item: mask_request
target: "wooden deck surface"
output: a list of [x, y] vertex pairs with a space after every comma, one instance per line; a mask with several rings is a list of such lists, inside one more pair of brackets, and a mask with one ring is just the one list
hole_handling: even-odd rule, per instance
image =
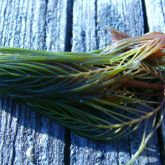
[[[112, 27], [127, 33], [131, 36], [140, 35], [149, 31], [160, 31], [165, 32], [165, 0], [0, 0], [0, 47], [20, 47], [53, 51], [89, 51], [95, 49], [101, 48], [107, 45], [112, 41], [107, 28]], [[130, 135], [124, 139], [117, 139], [109, 143], [101, 143], [92, 141], [78, 136], [46, 118], [38, 114], [32, 112], [22, 105], [17, 105], [9, 99], [1, 97], [0, 102], [0, 165], [24, 165], [28, 164], [45, 165], [110, 165], [124, 165], [129, 160], [131, 156], [139, 147], [141, 131], [140, 130]], [[163, 165], [164, 160], [165, 140], [165, 121], [162, 127], [152, 139], [143, 153], [136, 161], [134, 165]]]

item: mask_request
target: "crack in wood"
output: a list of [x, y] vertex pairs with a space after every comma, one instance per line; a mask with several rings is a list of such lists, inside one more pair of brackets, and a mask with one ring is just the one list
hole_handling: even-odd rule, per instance
[[[67, 7], [66, 28], [65, 43], [65, 51], [71, 51], [72, 47], [72, 36], [73, 20], [73, 0], [68, 0], [67, 3]], [[65, 165], [69, 165], [70, 163], [70, 154], [71, 150], [70, 152], [71, 140], [71, 131], [68, 129], [65, 130], [65, 135], [64, 139], [65, 143], [64, 152], [64, 163]]]
[[145, 33], [149, 32], [149, 28], [147, 16], [146, 7], [145, 0], [141, 0], [143, 13], [144, 25], [144, 33]]

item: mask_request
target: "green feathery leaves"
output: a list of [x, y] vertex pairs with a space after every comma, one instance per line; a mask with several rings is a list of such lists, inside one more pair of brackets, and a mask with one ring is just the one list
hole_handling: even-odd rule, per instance
[[24, 103], [31, 109], [47, 116], [65, 127], [69, 128], [80, 135], [97, 140], [110, 140], [114, 138], [124, 136], [136, 130], [142, 122], [146, 122], [150, 119], [153, 123], [150, 129], [151, 134], [156, 126], [155, 120], [159, 111], [163, 116], [162, 106], [164, 106], [164, 79], [165, 63], [163, 51], [165, 46], [164, 41], [165, 35], [161, 33], [150, 33], [143, 36], [123, 39], [118, 41], [102, 50], [99, 50], [88, 53], [62, 52], [54, 53], [50, 52], [13, 48], [0, 48], [0, 93], [16, 100]]

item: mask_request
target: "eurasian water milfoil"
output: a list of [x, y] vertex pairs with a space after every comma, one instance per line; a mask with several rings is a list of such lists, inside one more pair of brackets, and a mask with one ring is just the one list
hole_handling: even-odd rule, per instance
[[127, 164], [132, 164], [144, 149], [146, 145], [163, 121], [164, 112], [163, 108], [165, 100], [164, 96], [165, 80], [164, 71], [165, 73], [165, 33], [154, 32], [132, 38], [125, 34], [115, 30], [111, 30], [113, 41], [110, 45], [101, 50], [96, 50], [88, 53], [66, 52], [52, 52], [14, 48], [0, 48], [0, 94], [8, 97], [19, 103], [24, 104], [30, 109], [42, 114], [46, 116], [65, 127], [80, 135], [94, 140], [107, 141], [124, 136], [138, 129], [142, 123], [146, 126], [140, 127], [144, 132], [141, 144], [138, 150]]

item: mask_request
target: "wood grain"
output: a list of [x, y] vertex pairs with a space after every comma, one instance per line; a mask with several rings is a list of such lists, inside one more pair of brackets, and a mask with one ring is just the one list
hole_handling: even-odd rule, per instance
[[[108, 28], [114, 28], [119, 30], [125, 32], [131, 36], [139, 35], [144, 33], [144, 21], [143, 16], [142, 5], [141, 1], [137, 0], [96, 0], [98, 1], [93, 0], [89, 2], [78, 0], [74, 0], [73, 19], [73, 44], [72, 51], [87, 51], [92, 50], [98, 48], [103, 48], [111, 42], [111, 37], [108, 31]], [[117, 139], [109, 143], [104, 143], [94, 142], [76, 135], [72, 134], [71, 139], [71, 164], [79, 164], [84, 165], [93, 164], [103, 164], [107, 165], [110, 164], [114, 165], [119, 164], [125, 164], [129, 160], [131, 156], [138, 148], [140, 143], [142, 132], [138, 131], [124, 139]], [[143, 153], [137, 160], [134, 164], [160, 164], [159, 151], [156, 145], [157, 143], [157, 135], [152, 142]]]
[[[114, 28], [127, 33], [131, 36], [140, 35], [148, 30], [153, 31], [161, 31], [165, 32], [165, 15], [164, 10], [165, 0], [77, 0], [0, 0], [0, 47], [21, 47], [33, 49], [38, 49], [52, 51], [88, 51], [104, 47], [111, 43], [111, 36], [107, 28]], [[123, 139], [117, 139], [108, 143], [103, 143], [95, 142], [71, 133], [71, 137], [65, 137], [70, 135], [64, 128], [44, 117], [32, 112], [22, 105], [17, 105], [8, 98], [0, 97], [0, 164], [4, 165], [11, 164], [17, 165], [28, 164], [51, 165], [57, 164], [58, 165], [68, 164], [77, 165], [124, 165], [130, 158], [133, 153], [138, 149], [142, 132], [138, 131]], [[134, 165], [161, 165], [157, 134], [152, 139], [144, 152], [136, 161]], [[165, 145], [165, 121], [162, 128], [162, 135]]]
[[145, 0], [146, 11], [147, 21], [149, 29], [149, 31], [152, 31], [165, 32], [165, 7], [164, 9], [165, 4], [165, 0], [155, 0], [157, 1], [151, 0]]
[[[152, 31], [164, 32], [165, 34], [165, 4], [165, 0], [161, 0], [153, 1], [155, 0], [149, 1], [151, 0], [145, 0], [146, 10], [147, 21], [148, 25], [149, 31], [154, 32]], [[162, 137], [159, 137], [161, 150], [161, 155], [164, 162], [165, 160], [165, 119], [164, 121], [161, 128], [161, 133], [159, 135]]]
[[[26, 164], [30, 164], [31, 157], [26, 154], [32, 150], [32, 152], [35, 164], [44, 164], [42, 165], [51, 164], [64, 164], [64, 146], [65, 148], [64, 136], [65, 130], [61, 127], [45, 118], [38, 115], [30, 111], [26, 107], [19, 105], [15, 105], [12, 101], [8, 99], [2, 98], [0, 104], [0, 165], [11, 164], [19, 165]], [[48, 2], [44, 0], [5, 0], [0, 2], [0, 46], [13, 47], [22, 47], [34, 49], [46, 49], [50, 51], [64, 51], [65, 46], [67, 5], [67, 1], [65, 0], [57, 1], [59, 0], [49, 0]]]

